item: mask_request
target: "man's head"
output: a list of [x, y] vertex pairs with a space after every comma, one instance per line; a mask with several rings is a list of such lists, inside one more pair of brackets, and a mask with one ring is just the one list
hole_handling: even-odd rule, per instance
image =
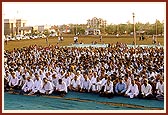
[[148, 79], [144, 79], [144, 84], [147, 85], [148, 83]]
[[59, 84], [62, 84], [62, 79], [60, 79], [58, 80]]
[[120, 84], [121, 82], [122, 84], [123, 78], [120, 77], [119, 80]]
[[47, 81], [47, 78], [45, 78], [43, 79], [44, 83], [47, 83], [48, 79]]
[[28, 75], [27, 80], [30, 81], [31, 77], [29, 76]]
[[134, 87], [135, 81], [135, 80], [131, 80], [131, 83]]

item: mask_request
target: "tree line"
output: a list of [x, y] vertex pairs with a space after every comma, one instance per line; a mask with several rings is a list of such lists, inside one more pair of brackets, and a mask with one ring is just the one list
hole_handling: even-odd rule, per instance
[[[124, 35], [131, 35], [132, 32], [133, 34], [133, 27], [134, 25], [128, 21], [126, 24], [112, 24], [105, 26], [107, 27], [101, 27], [96, 29], [100, 29], [101, 33], [101, 34], [108, 35], [117, 35], [115, 34]], [[164, 23], [159, 21], [160, 20], [156, 20], [156, 22], [152, 24], [151, 24], [148, 22], [144, 24], [145, 23], [138, 22], [135, 24], [135, 28], [137, 32], [140, 31], [144, 31], [143, 35], [161, 35], [161, 37], [164, 33]], [[82, 26], [84, 27], [79, 26], [75, 26], [75, 25], [71, 27], [70, 30], [69, 34], [75, 34], [80, 33], [78, 34], [84, 35], [85, 33], [85, 28], [86, 30], [87, 26]], [[45, 34], [49, 34], [47, 30], [44, 31]], [[62, 31], [62, 28], [61, 29]]]

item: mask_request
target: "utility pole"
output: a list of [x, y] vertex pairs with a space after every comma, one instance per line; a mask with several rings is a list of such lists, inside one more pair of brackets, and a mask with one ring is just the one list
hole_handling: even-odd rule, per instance
[[134, 46], [136, 49], [136, 38], [135, 25], [135, 18], [134, 20], [135, 16], [135, 13], [131, 13], [133, 14], [133, 19], [134, 31]]
[[155, 22], [156, 30], [156, 44], [157, 42], [157, 18], [156, 20], [156, 24]]
[[77, 23], [76, 25], [76, 36], [77, 34]]

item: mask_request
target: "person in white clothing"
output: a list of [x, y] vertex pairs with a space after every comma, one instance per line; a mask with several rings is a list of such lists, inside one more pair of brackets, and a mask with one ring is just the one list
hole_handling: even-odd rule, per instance
[[40, 78], [38, 74], [35, 74], [35, 77], [36, 79], [33, 86], [32, 91], [27, 95], [32, 95], [36, 93], [37, 94], [39, 95], [40, 93], [41, 88], [42, 90], [43, 82]]
[[[113, 82], [112, 82], [110, 77], [108, 77], [108, 79], [105, 85], [103, 96], [110, 98], [114, 96], [113, 86]], [[102, 96], [101, 94], [100, 96]]]
[[105, 84], [107, 83], [107, 79], [111, 78], [107, 76], [109, 75], [106, 74], [104, 78], [101, 79], [101, 88], [100, 93], [103, 93], [104, 92]]
[[137, 84], [135, 84], [135, 80], [131, 80], [131, 86], [130, 84], [125, 94], [125, 96], [129, 96], [131, 98], [137, 97], [139, 93], [139, 90]]
[[56, 86], [58, 82], [58, 78], [59, 79], [56, 74], [53, 74], [52, 77], [52, 83], [54, 90], [56, 90]]
[[90, 88], [91, 86], [91, 91], [94, 92], [96, 91], [96, 87], [97, 77], [98, 77], [96, 72], [94, 72], [92, 77], [91, 78], [91, 84]]
[[159, 100], [163, 100], [164, 98], [164, 83], [163, 78], [159, 78], [161, 79], [156, 83], [156, 98]]
[[44, 78], [43, 81], [43, 86], [41, 90], [40, 91], [41, 94], [45, 94], [48, 95], [52, 94], [53, 90], [53, 86], [51, 82], [46, 78]]
[[129, 75], [127, 74], [126, 73], [123, 81], [126, 85], [126, 89], [128, 90], [128, 88], [131, 84], [131, 78], [127, 76]]
[[66, 84], [68, 91], [70, 89], [69, 86], [70, 88], [71, 80], [69, 76], [69, 73], [66, 73], [65, 77], [62, 78], [62, 82], [63, 80]]
[[141, 86], [141, 92], [140, 96], [139, 94], [140, 98], [144, 98], [149, 99], [153, 98], [152, 91], [152, 87], [149, 83], [148, 85], [148, 80], [146, 79], [144, 79], [144, 82]]
[[42, 81], [44, 77], [45, 78], [46, 77], [43, 71], [41, 69], [39, 72], [39, 76], [41, 79]]
[[52, 75], [51, 77], [50, 72], [46, 72], [45, 76], [46, 76], [47, 79], [51, 82], [52, 82]]
[[18, 89], [19, 81], [19, 80], [16, 76], [14, 72], [13, 71], [11, 75], [13, 76], [9, 79], [9, 85], [11, 91], [13, 89], [16, 90]]
[[27, 77], [26, 81], [23, 86], [22, 89], [25, 93], [30, 93], [32, 90], [34, 83], [32, 79], [29, 77], [31, 76]]
[[22, 88], [25, 83], [27, 78], [26, 79], [25, 75], [22, 75], [21, 79], [19, 80], [19, 84], [18, 85], [20, 90]]
[[70, 89], [72, 91], [80, 91], [80, 81], [77, 76], [76, 74], [73, 80], [72, 78]]
[[64, 97], [67, 93], [68, 92], [67, 88], [66, 83], [61, 80], [63, 79], [59, 79], [58, 82], [57, 86], [56, 87], [56, 93], [60, 95], [62, 97]]
[[97, 77], [95, 85], [95, 89], [92, 89], [92, 91], [96, 93], [100, 92], [100, 91], [102, 87], [101, 86], [102, 82], [99, 77]]
[[90, 92], [90, 86], [91, 84], [90, 80], [89, 80], [87, 75], [85, 73], [84, 78], [84, 79], [81, 83], [81, 88], [80, 92]]

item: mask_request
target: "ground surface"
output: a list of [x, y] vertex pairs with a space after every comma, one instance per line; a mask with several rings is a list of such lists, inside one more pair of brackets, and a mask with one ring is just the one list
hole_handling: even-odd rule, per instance
[[[20, 48], [25, 47], [31, 45], [37, 44], [38, 45], [47, 46], [46, 41], [46, 39], [44, 38], [40, 38], [38, 39], [22, 40], [8, 41], [7, 46], [5, 43], [4, 48], [5, 50], [9, 50], [10, 51], [14, 49], [15, 48]], [[109, 37], [103, 38], [101, 42], [100, 42], [100, 38], [98, 37], [79, 37], [78, 41], [81, 42], [89, 44], [93, 42], [94, 41], [98, 42], [96, 43], [110, 43], [110, 44], [118, 42], [122, 43], [131, 44], [133, 43], [133, 38], [129, 37], [131, 38], [111, 38]], [[60, 42], [58, 42], [58, 39], [57, 37], [49, 38], [48, 40], [49, 44], [53, 45], [57, 45], [55, 44], [59, 43], [60, 46], [67, 46], [73, 44], [73, 36], [71, 37], [64, 37], [64, 40]], [[151, 45], [152, 43], [152, 38], [148, 38], [147, 40], [139, 41], [139, 38], [137, 38], [137, 45]], [[162, 45], [164, 45], [164, 38], [158, 38], [157, 41]]]
[[120, 97], [116, 96], [110, 99], [103, 97], [101, 97], [97, 94], [87, 93], [69, 92], [66, 96], [62, 98], [58, 96], [39, 96], [41, 97], [36, 96], [18, 95], [14, 94], [4, 93], [4, 109], [7, 110], [163, 110], [164, 108], [164, 101], [152, 100], [136, 99], [132, 99], [124, 97]]

